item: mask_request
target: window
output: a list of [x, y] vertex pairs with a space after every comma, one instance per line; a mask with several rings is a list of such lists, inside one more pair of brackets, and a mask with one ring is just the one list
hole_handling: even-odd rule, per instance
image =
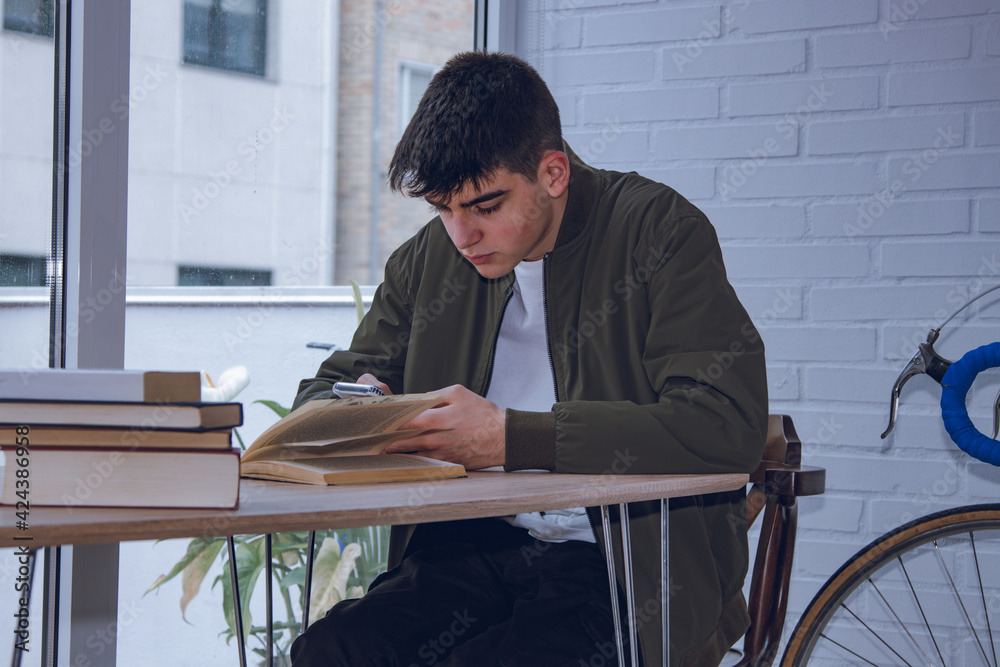
[[[468, 0], [422, 3], [368, 3], [315, 0], [186, 0], [182, 2], [99, 0], [71, 3], [96, 20], [71, 23], [74, 44], [106, 44], [96, 59], [54, 50], [55, 41], [24, 32], [71, 34], [51, 27], [66, 17], [64, 0], [0, 0], [7, 29], [0, 31], [5, 68], [0, 81], [0, 172], [0, 273], [14, 286], [0, 290], [0, 367], [47, 366], [49, 353], [65, 352], [68, 364], [118, 363], [130, 368], [203, 369], [214, 375], [237, 363], [250, 366], [253, 387], [237, 398], [247, 406], [243, 436], [252, 438], [275, 419], [256, 399], [273, 399], [287, 405], [299, 380], [314, 369], [327, 353], [305, 347], [314, 338], [346, 344], [356, 324], [353, 302], [346, 288], [312, 289], [352, 278], [367, 282], [371, 263], [379, 274], [387, 253], [428, 218], [427, 206], [418, 200], [406, 213], [383, 183], [397, 120], [399, 59], [442, 65], [455, 51], [472, 49], [473, 5]], [[89, 645], [82, 631], [60, 645], [59, 658], [117, 660], [117, 664], [231, 664], [234, 647], [224, 641], [222, 586], [209, 587], [187, 608], [185, 625], [177, 608], [182, 582], [133, 606], [156, 578], [185, 554], [186, 540], [121, 545], [121, 578], [103, 576], [119, 564], [88, 568], [92, 554], [73, 563], [74, 581], [118, 586], [122, 603], [117, 609], [101, 595], [101, 608], [130, 628]], [[101, 178], [100, 198], [128, 208], [128, 229], [95, 223], [95, 202], [85, 199], [66, 223], [90, 242], [74, 248], [53, 234], [53, 62], [93, 83], [78, 134], [114, 124], [97, 151], [128, 134], [128, 161], [116, 149], [101, 154], [114, 160], [107, 172], [128, 174], [127, 187], [108, 194], [121, 180]], [[52, 247], [105, 276], [116, 266], [126, 266], [128, 281], [83, 280], [84, 271], [58, 272], [60, 256], [46, 257]], [[106, 64], [121, 55], [125, 34], [131, 41], [131, 77], [125, 89], [115, 89], [122, 68]], [[50, 339], [50, 297], [56, 313], [68, 302], [66, 324], [76, 334]], [[39, 628], [43, 595], [32, 595], [32, 627]], [[337, 229], [357, 223], [346, 244], [335, 243]], [[46, 270], [67, 286], [41, 287]], [[80, 169], [60, 170], [58, 193], [64, 193], [63, 182]], [[236, 283], [271, 286], [252, 290], [227, 289]], [[177, 287], [184, 280], [220, 287]], [[124, 331], [112, 320], [125, 310]], [[56, 145], [72, 146], [65, 131]], [[130, 16], [130, 31], [121, 30], [124, 16]], [[374, 95], [377, 70], [381, 96]], [[344, 266], [334, 272], [335, 256]]]
[[3, 25], [4, 29], [49, 37], [54, 35], [54, 0], [4, 0], [4, 12]]
[[0, 286], [46, 286], [46, 258], [42, 256], [14, 255], [9, 254], [0, 254]]
[[272, 272], [268, 270], [257, 270], [211, 267], [178, 266], [178, 286], [270, 286]]
[[436, 70], [435, 68], [429, 65], [425, 65], [406, 63], [400, 63], [400, 86], [399, 90], [400, 112], [399, 135], [401, 136], [414, 113]]
[[263, 77], [265, 73], [267, 0], [187, 0], [184, 4], [184, 62], [194, 64], [250, 74]]

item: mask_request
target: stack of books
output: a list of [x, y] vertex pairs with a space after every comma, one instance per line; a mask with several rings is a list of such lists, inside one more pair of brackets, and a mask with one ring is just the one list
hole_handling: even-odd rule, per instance
[[0, 452], [3, 456], [1, 504], [17, 505], [28, 500], [32, 506], [215, 508], [235, 508], [238, 503], [239, 477], [239, 449], [232, 446], [232, 429], [242, 423], [242, 404], [201, 402], [201, 380], [199, 372], [168, 372], [117, 370], [0, 370]]

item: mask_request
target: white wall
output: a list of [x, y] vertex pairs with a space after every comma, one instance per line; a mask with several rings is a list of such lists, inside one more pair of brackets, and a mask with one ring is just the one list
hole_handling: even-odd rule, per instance
[[[1000, 4], [993, 0], [840, 0], [826, 3], [760, 0], [670, 2], [549, 0], [545, 11], [521, 12], [521, 52], [537, 66], [559, 100], [567, 138], [579, 153], [598, 166], [639, 172], [671, 185], [706, 211], [718, 230], [731, 279], [767, 343], [771, 411], [791, 414], [805, 443], [805, 462], [828, 468], [826, 495], [801, 501], [800, 528], [789, 612], [792, 623], [820, 585], [853, 552], [890, 527], [928, 512], [968, 503], [995, 501], [1000, 490], [1000, 470], [971, 460], [951, 443], [939, 419], [939, 386], [922, 376], [905, 386], [897, 432], [883, 443], [878, 437], [887, 424], [889, 395], [895, 378], [926, 333], [971, 295], [1000, 281]], [[937, 350], [954, 361], [970, 348], [1000, 339], [1000, 300], [993, 294], [943, 331]], [[987, 386], [974, 388], [970, 411], [980, 430], [989, 432], [989, 406], [997, 391], [996, 374]]]

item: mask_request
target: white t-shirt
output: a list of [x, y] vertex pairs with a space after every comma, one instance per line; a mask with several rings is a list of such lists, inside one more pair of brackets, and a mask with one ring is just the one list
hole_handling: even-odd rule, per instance
[[[552, 366], [547, 345], [543, 296], [543, 277], [544, 261], [522, 261], [515, 268], [514, 291], [504, 313], [496, 347], [491, 383], [486, 397], [500, 407], [526, 411], [549, 412], [556, 400]], [[594, 542], [594, 537], [584, 507], [547, 512], [525, 513], [503, 518], [513, 525], [527, 529], [531, 536], [544, 541], [559, 542], [570, 540]]]

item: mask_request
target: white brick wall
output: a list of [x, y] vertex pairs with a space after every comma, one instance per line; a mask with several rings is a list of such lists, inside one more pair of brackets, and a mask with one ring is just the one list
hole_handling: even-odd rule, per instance
[[[887, 423], [890, 388], [917, 343], [967, 297], [1000, 281], [1000, 8], [998, 0], [839, 0], [825, 3], [788, 0], [688, 0], [683, 8], [665, 0], [627, 3], [550, 0], [522, 17], [539, 38], [523, 50], [557, 94], [570, 143], [600, 166], [631, 169], [671, 185], [706, 211], [718, 229], [731, 278], [768, 344], [771, 411], [791, 413], [806, 444], [806, 461], [829, 468], [827, 495], [801, 501], [797, 559], [789, 612], [792, 624], [824, 579], [858, 548], [894, 525], [929, 512], [966, 503], [995, 501], [1000, 493], [1000, 470], [969, 459], [951, 443], [939, 419], [940, 388], [926, 376], [913, 379], [904, 390], [897, 432], [885, 443], [878, 438]], [[954, 360], [970, 348], [1000, 339], [1000, 298], [972, 306], [943, 333], [937, 348]], [[989, 388], [972, 391], [971, 412], [977, 424], [986, 424], [997, 384], [995, 372]]]

